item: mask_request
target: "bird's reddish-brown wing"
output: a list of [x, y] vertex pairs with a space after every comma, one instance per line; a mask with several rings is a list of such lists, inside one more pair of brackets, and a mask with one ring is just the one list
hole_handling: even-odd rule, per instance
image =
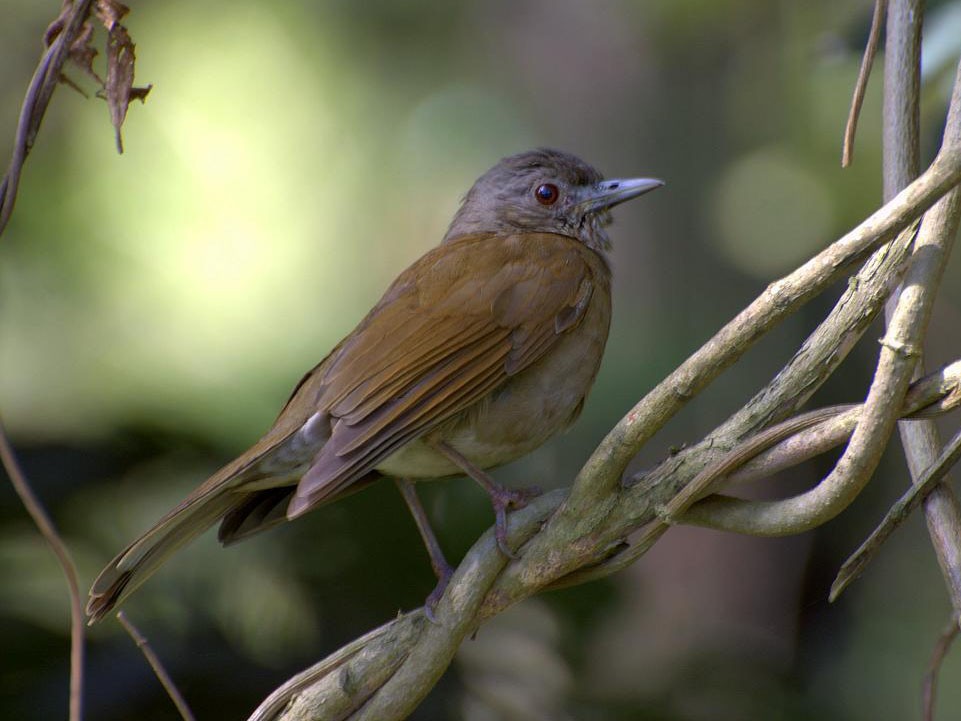
[[302, 379], [271, 429], [253, 447], [211, 477], [108, 565], [93, 584], [86, 612], [96, 621], [131, 593], [164, 559], [220, 518], [231, 517], [224, 540], [235, 540], [270, 524], [247, 519], [262, 507], [273, 509], [287, 498], [283, 473], [270, 485], [272, 475], [282, 470], [276, 459], [312, 420], [321, 439], [329, 423], [330, 436], [296, 491], [307, 503], [302, 512], [361, 482], [371, 469], [394, 450], [465, 409], [544, 355], [559, 336], [577, 326], [598, 282], [607, 283], [605, 262], [575, 240], [551, 234], [523, 234], [515, 236], [469, 236], [431, 251], [403, 273], [353, 333]]
[[527, 233], [514, 235], [478, 235], [458, 239], [428, 253], [399, 277], [374, 309], [313, 378], [308, 378], [290, 409], [306, 401], [330, 414], [332, 433], [297, 490], [299, 514], [337, 494], [399, 448], [466, 409], [544, 355], [561, 335], [575, 327], [586, 309], [600, 273], [606, 273], [605, 262], [579, 242], [560, 235]]

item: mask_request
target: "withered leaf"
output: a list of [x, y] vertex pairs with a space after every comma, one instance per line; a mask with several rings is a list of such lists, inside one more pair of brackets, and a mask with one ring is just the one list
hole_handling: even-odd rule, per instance
[[[118, 152], [123, 153], [121, 129], [126, 116], [130, 100], [135, 99], [144, 100], [151, 87], [133, 87], [135, 57], [135, 47], [125, 27], [115, 21], [108, 31], [107, 56], [107, 72], [104, 87], [105, 96], [109, 107], [112, 122], [115, 128]], [[118, 5], [126, 10], [123, 6], [110, 0], [98, 4], [98, 8], [105, 4], [113, 6]]]
[[[76, 22], [73, 13], [81, 7], [84, 16], [75, 37], [63, 39], [69, 43], [68, 52], [69, 60], [97, 82], [101, 89], [96, 95], [106, 98], [115, 132], [118, 152], [123, 153], [121, 130], [131, 99], [144, 101], [152, 86], [134, 88], [135, 47], [126, 28], [120, 22], [129, 11], [128, 7], [118, 0], [96, 0], [77, 6], [75, 0], [64, 0], [60, 14], [48, 27], [44, 36], [44, 42], [48, 48], [63, 34], [70, 24]], [[93, 68], [93, 62], [98, 53], [92, 44], [94, 27], [88, 17], [91, 10], [107, 31], [106, 81], [102, 79]], [[82, 92], [79, 87], [60, 72], [59, 80]]]
[[[82, 26], [77, 36], [71, 43], [69, 49], [69, 59], [102, 87], [103, 81], [93, 68], [93, 61], [98, 52], [91, 43], [93, 35], [93, 25], [87, 20]], [[76, 88], [76, 84], [68, 83]]]
[[107, 30], [110, 32], [129, 11], [128, 7], [117, 0], [97, 0], [94, 7], [94, 12], [101, 21]]

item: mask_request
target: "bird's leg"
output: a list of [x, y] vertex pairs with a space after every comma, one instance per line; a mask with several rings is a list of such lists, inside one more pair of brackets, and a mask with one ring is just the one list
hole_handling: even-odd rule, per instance
[[425, 612], [429, 621], [435, 623], [434, 610], [444, 592], [453, 573], [453, 568], [447, 561], [432, 528], [412, 482], [406, 479], [395, 479], [396, 484], [412, 515], [430, 557], [431, 565], [438, 579], [438, 583], [428, 596], [425, 603]]
[[510, 548], [507, 542], [507, 529], [506, 510], [523, 508], [531, 498], [541, 494], [540, 488], [534, 487], [519, 489], [508, 489], [497, 483], [492, 477], [472, 463], [461, 454], [443, 441], [427, 439], [429, 444], [482, 486], [489, 496], [495, 513], [495, 538], [498, 546], [502, 553], [509, 558], [516, 559], [516, 555]]

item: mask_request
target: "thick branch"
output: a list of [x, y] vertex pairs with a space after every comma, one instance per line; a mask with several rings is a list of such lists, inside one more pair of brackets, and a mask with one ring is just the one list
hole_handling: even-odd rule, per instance
[[[817, 423], [764, 452], [767, 431], [731, 453], [734, 463], [753, 453], [759, 454], [728, 479], [748, 477], [754, 479], [761, 477], [761, 469], [777, 472], [840, 445], [852, 435], [859, 423], [864, 410], [864, 404], [834, 407], [820, 418], [815, 418]], [[685, 513], [675, 520], [679, 523], [699, 525], [735, 532], [766, 536], [790, 535], [798, 519], [786, 515], [783, 524], [769, 524], [764, 516], [756, 523], [752, 512], [758, 507], [781, 502], [750, 502], [726, 496], [712, 496], [688, 508], [673, 509], [675, 514]], [[920, 379], [910, 389], [899, 412], [901, 418], [927, 417], [957, 408], [961, 403], [961, 361], [956, 361], [940, 371]], [[689, 485], [709, 485], [723, 479], [722, 475], [733, 463], [723, 458], [706, 468]], [[938, 402], [947, 398], [949, 403]]]
[[888, 201], [916, 178], [920, 171], [920, 55], [924, 0], [890, 0], [887, 18], [884, 63], [884, 83], [882, 121], [883, 179], [883, 200]]
[[[314, 721], [333, 719], [362, 718], [383, 721], [405, 718], [427, 693], [447, 666], [464, 636], [474, 631], [485, 616], [480, 607], [494, 580], [504, 567], [506, 559], [497, 547], [493, 529], [489, 529], [470, 549], [449, 583], [447, 591], [435, 610], [436, 623], [428, 623], [421, 608], [403, 615], [337, 652], [296, 677], [272, 694], [250, 717], [249, 721]], [[540, 529], [544, 521], [563, 501], [567, 491], [557, 490], [540, 496], [510, 515], [509, 541], [512, 547], [520, 545]]]
[[[915, 178], [920, 170], [920, 67], [923, 0], [893, 0], [888, 20], [886, 46], [883, 121], [883, 178], [884, 200], [889, 199]], [[925, 514], [931, 540], [956, 613], [961, 613], [961, 513], [956, 496], [946, 482], [925, 500]], [[918, 483], [922, 475], [934, 462], [942, 448], [936, 426], [930, 421], [899, 423], [899, 432], [913, 483]], [[886, 321], [890, 324], [897, 299], [896, 294], [886, 308]], [[919, 357], [914, 376], [919, 378], [924, 372], [923, 357]], [[953, 142], [946, 131], [945, 143]]]
[[[542, 577], [526, 588], [502, 583], [506, 575], [496, 576], [505, 563], [490, 529], [470, 550], [452, 580], [450, 590], [438, 606], [436, 626], [426, 622], [421, 609], [408, 613], [363, 637], [294, 678], [269, 697], [249, 721], [316, 721], [347, 718], [399, 719], [414, 708], [449, 661], [447, 653], [484, 620], [522, 598], [533, 595], [546, 584]], [[612, 518], [611, 534], [622, 538], [655, 518], [656, 502], [668, 499], [674, 481], [670, 473], [684, 473], [669, 459], [651, 473], [661, 480], [642, 495], [626, 488], [618, 499], [625, 512]], [[905, 412], [926, 408], [943, 413], [961, 404], [961, 360], [913, 385]], [[533, 536], [567, 495], [560, 489], [540, 497], [510, 516], [510, 542], [513, 548]], [[595, 546], [587, 555], [603, 562], [606, 556], [615, 555], [608, 561], [556, 581], [559, 586], [605, 576], [621, 568], [635, 547], [594, 537]], [[857, 421], [856, 413], [838, 416], [844, 427], [839, 435], [833, 428], [834, 446], [843, 441], [845, 432], [849, 435]], [[376, 706], [371, 699], [372, 692], [383, 682], [387, 689]], [[660, 535], [658, 531], [641, 544], [647, 548]], [[584, 546], [589, 539], [577, 539], [578, 544]], [[704, 447], [701, 454], [707, 455], [711, 449]]]
[[[692, 500], [704, 495], [698, 488], [698, 470], [719, 459], [743, 438], [754, 435], [759, 430], [796, 412], [824, 382], [844, 359], [878, 314], [891, 291], [900, 281], [919, 224], [917, 220], [893, 241], [882, 246], [848, 282], [848, 286], [827, 317], [806, 340], [784, 368], [740, 410], [700, 443], [679, 452], [671, 462], [676, 469], [665, 476], [658, 471], [632, 479], [630, 484], [643, 494], [653, 485], [675, 483], [673, 502], [684, 502], [683, 495], [689, 491]], [[728, 480], [734, 482], [765, 477], [834, 447], [848, 438], [854, 424], [845, 433], [821, 446], [808, 442], [799, 448], [805, 456], [798, 457], [799, 447], [792, 438], [734, 471]], [[638, 539], [599, 566], [577, 571], [561, 580], [564, 585], [591, 580], [625, 567], [644, 554], [667, 528], [665, 523], [658, 528], [650, 528]], [[666, 515], [672, 515], [668, 505]]]
[[[877, 371], [858, 424], [844, 453], [832, 472], [815, 488], [792, 498], [766, 502], [729, 499], [701, 509], [698, 524], [761, 535], [782, 535], [802, 532], [830, 520], [848, 505], [863, 488], [880, 459], [911, 378], [933, 305], [936, 291], [958, 227], [960, 193], [951, 190], [924, 218], [912, 256], [912, 264], [905, 279], [904, 288], [882, 345]], [[961, 67], [959, 66], [942, 152], [954, 152], [961, 143]]]
[[400, 617], [354, 641], [330, 656], [289, 680], [275, 691], [255, 710], [249, 721], [267, 721], [273, 719], [288, 721], [305, 721], [322, 718], [343, 718], [359, 707], [383, 684], [389, 679], [406, 657], [421, 632], [425, 617], [421, 609]]
[[[768, 287], [756, 300], [631, 410], [602, 442], [578, 476], [568, 498], [562, 490], [545, 496], [510, 516], [511, 545], [529, 539], [520, 549], [521, 558], [503, 568], [504, 559], [495, 548], [492, 533], [488, 532], [469, 553], [438, 606], [438, 625], [425, 624], [403, 647], [404, 659], [383, 687], [351, 715], [342, 711], [328, 716], [322, 697], [312, 716], [264, 715], [256, 719], [305, 719], [356, 718], [401, 719], [416, 706], [448, 664], [462, 638], [487, 617], [578, 570], [599, 564], [609, 572], [625, 548], [623, 539], [656, 518], [656, 510], [718, 453], [704, 447], [672, 456], [633, 486], [621, 486], [622, 472], [639, 447], [676, 412], [775, 325], [848, 272], [851, 266], [895, 237], [961, 179], [961, 151], [946, 147], [921, 177], [863, 223], [793, 273]], [[369, 665], [349, 674], [350, 683], [369, 689], [363, 674], [381, 673], [398, 649], [373, 640]], [[892, 397], [899, 407], [906, 388], [910, 359], [886, 348], [894, 373], [881, 374], [885, 387], [896, 386]], [[805, 394], [806, 389], [784, 385], [784, 395], [770, 400], [768, 408], [783, 409]], [[385, 631], [411, 623], [415, 612], [388, 625]], [[889, 335], [889, 346], [910, 342], [911, 336]], [[329, 674], [315, 681], [335, 693]], [[361, 657], [360, 650], [344, 663]], [[886, 421], [890, 433], [894, 415]], [[882, 395], [880, 385], [873, 395]]]
[[588, 521], [598, 520], [593, 510], [598, 502], [619, 485], [624, 469], [642, 445], [691, 399], [734, 362], [768, 331], [845, 274], [852, 265], [893, 237], [924, 212], [961, 179], [961, 150], [941, 151], [925, 173], [895, 198], [837, 241], [789, 275], [771, 284], [762, 294], [638, 403], [602, 441], [578, 476], [563, 515]]

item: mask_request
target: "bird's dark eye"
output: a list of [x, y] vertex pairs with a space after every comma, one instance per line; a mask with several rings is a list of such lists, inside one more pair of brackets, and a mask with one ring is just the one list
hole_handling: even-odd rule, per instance
[[535, 189], [534, 194], [537, 201], [543, 205], [551, 205], [555, 203], [559, 196], [559, 191], [556, 185], [548, 183], [549, 184], [542, 184]]

